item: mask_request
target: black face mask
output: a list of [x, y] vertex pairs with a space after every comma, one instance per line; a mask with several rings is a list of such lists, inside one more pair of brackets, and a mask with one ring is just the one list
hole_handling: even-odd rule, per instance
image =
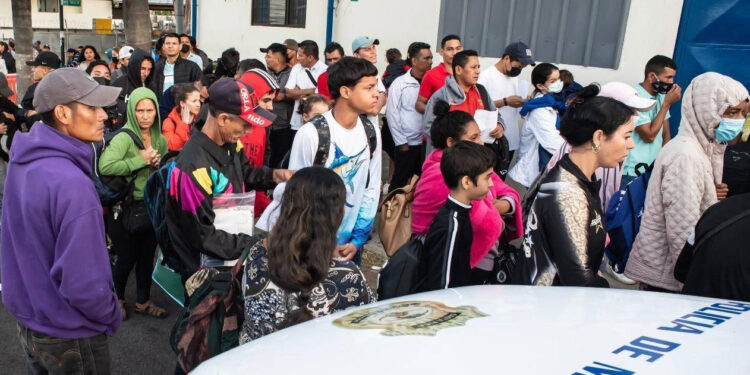
[[186, 44], [183, 44], [181, 48], [181, 52], [184, 53], [186, 53], [190, 51], [190, 46]]
[[511, 67], [511, 68], [506, 74], [507, 76], [512, 77], [516, 77], [521, 74], [522, 68], [518, 67]]
[[656, 81], [651, 84], [654, 91], [658, 94], [665, 94], [671, 89], [674, 84], [672, 83], [668, 83], [662, 82], [657, 78], [656, 77]]
[[112, 60], [113, 63], [117, 64], [119, 62], [119, 58], [115, 57], [113, 57]]
[[104, 77], [93, 77], [94, 80], [101, 85], [108, 86], [110, 85], [110, 80]]

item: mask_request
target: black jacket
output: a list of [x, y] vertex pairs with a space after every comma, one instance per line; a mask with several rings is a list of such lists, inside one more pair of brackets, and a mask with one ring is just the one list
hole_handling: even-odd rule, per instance
[[[127, 119], [127, 104], [129, 97], [133, 90], [140, 87], [147, 87], [156, 93], [154, 81], [155, 72], [154, 68], [144, 82], [141, 81], [140, 70], [143, 60], [150, 60], [153, 68], [154, 61], [148, 52], [136, 48], [130, 58], [127, 68], [127, 74], [120, 77], [114, 81], [111, 85], [122, 89], [118, 98], [117, 103], [118, 112], [122, 114], [124, 119]], [[162, 96], [157, 93], [157, 97]]]
[[198, 269], [201, 264], [201, 254], [225, 260], [238, 258], [245, 247], [252, 243], [253, 237], [243, 234], [232, 234], [214, 228], [215, 213], [213, 207], [213, 199], [224, 194], [237, 193], [253, 190], [266, 190], [275, 186], [271, 169], [264, 167], [254, 168], [250, 165], [240, 142], [219, 146], [202, 132], [193, 132], [191, 137], [182, 149], [170, 167], [170, 196], [165, 211], [170, 241], [181, 265], [181, 273], [184, 278], [188, 277]]
[[5, 61], [6, 67], [9, 74], [13, 74], [16, 73], [16, 62], [11, 52], [6, 49], [6, 50], [3, 54], [2, 52], [2, 57]]
[[538, 284], [545, 285], [608, 287], [608, 282], [597, 273], [603, 257], [606, 238], [606, 231], [604, 226], [599, 193], [600, 182], [587, 179], [577, 166], [570, 159], [566, 154], [555, 167], [542, 180], [537, 194], [527, 219], [526, 232], [523, 243], [523, 250], [528, 253], [543, 251], [549, 256], [557, 271], [553, 279], [551, 274], [542, 276]]
[[[732, 300], [750, 301], [750, 248], [745, 241], [747, 237], [746, 233], [750, 225], [750, 216], [739, 217], [734, 221], [729, 222], [732, 217], [750, 211], [750, 193], [731, 197], [710, 207], [702, 216], [695, 229], [694, 241], [687, 243], [682, 251], [692, 253], [691, 261], [688, 265], [687, 275], [683, 287], [682, 293], [686, 294]], [[721, 229], [712, 235], [710, 233], [714, 228]], [[725, 228], [717, 228], [724, 223], [728, 223]], [[682, 262], [678, 261], [675, 268], [679, 268]], [[698, 248], [693, 247], [702, 241]], [[681, 253], [680, 260], [684, 257]]]
[[[176, 85], [180, 83], [190, 83], [198, 81], [201, 79], [202, 73], [198, 65], [190, 61], [183, 59], [179, 56], [178, 56], [175, 62], [174, 71], [174, 84]], [[157, 97], [161, 98], [164, 86], [164, 69], [167, 59], [166, 57], [161, 57], [156, 63], [154, 69], [154, 83]]]
[[424, 245], [420, 262], [420, 275], [422, 279], [418, 292], [471, 285], [470, 250], [473, 238], [472, 228], [469, 216], [471, 206], [464, 206], [449, 196], [446, 202], [437, 213], [429, 229]]

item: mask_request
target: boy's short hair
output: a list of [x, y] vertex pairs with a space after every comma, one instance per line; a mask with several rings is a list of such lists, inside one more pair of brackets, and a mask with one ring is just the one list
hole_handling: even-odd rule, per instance
[[377, 69], [373, 64], [366, 60], [354, 57], [346, 56], [328, 68], [328, 85], [332, 99], [337, 100], [340, 96], [340, 88], [344, 86], [349, 87], [354, 87], [364, 77], [376, 77], [378, 73]]
[[305, 55], [312, 56], [316, 59], [314, 60], [319, 60], [319, 49], [318, 45], [315, 41], [311, 40], [305, 40], [299, 43], [299, 48], [303, 50], [305, 54]]
[[455, 40], [459, 40], [457, 41], [461, 42], [461, 40], [459, 36], [454, 34], [448, 34], [450, 35], [446, 35], [441, 41], [441, 49], [445, 47], [445, 45], [448, 41]]
[[326, 46], [324, 50], [324, 53], [329, 54], [335, 51], [339, 51], [339, 52], [342, 57], [345, 56], [344, 50], [342, 46], [338, 43], [336, 42], [332, 42]]
[[444, 150], [440, 164], [440, 168], [444, 181], [449, 189], [453, 190], [459, 187], [460, 180], [465, 176], [469, 177], [476, 186], [479, 176], [495, 166], [495, 156], [491, 150], [486, 147], [470, 141], [460, 141]]

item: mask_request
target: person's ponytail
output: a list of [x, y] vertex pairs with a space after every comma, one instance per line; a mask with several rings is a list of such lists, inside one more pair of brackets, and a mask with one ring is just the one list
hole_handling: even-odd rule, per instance
[[450, 111], [450, 106], [446, 101], [438, 100], [435, 104], [433, 110], [435, 117], [430, 130], [430, 137], [434, 148], [443, 150], [447, 147], [447, 139], [451, 138], [457, 141], [465, 132], [466, 125], [474, 120], [473, 116], [463, 111]]

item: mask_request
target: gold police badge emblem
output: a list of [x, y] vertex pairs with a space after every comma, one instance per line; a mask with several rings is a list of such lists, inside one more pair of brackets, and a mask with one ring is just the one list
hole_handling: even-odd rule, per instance
[[384, 329], [380, 333], [387, 336], [418, 335], [434, 336], [439, 330], [451, 327], [464, 326], [469, 319], [489, 316], [472, 306], [451, 307], [439, 302], [425, 301], [401, 301], [377, 307], [367, 308], [355, 311], [335, 320], [333, 324], [342, 328], [355, 329]]

